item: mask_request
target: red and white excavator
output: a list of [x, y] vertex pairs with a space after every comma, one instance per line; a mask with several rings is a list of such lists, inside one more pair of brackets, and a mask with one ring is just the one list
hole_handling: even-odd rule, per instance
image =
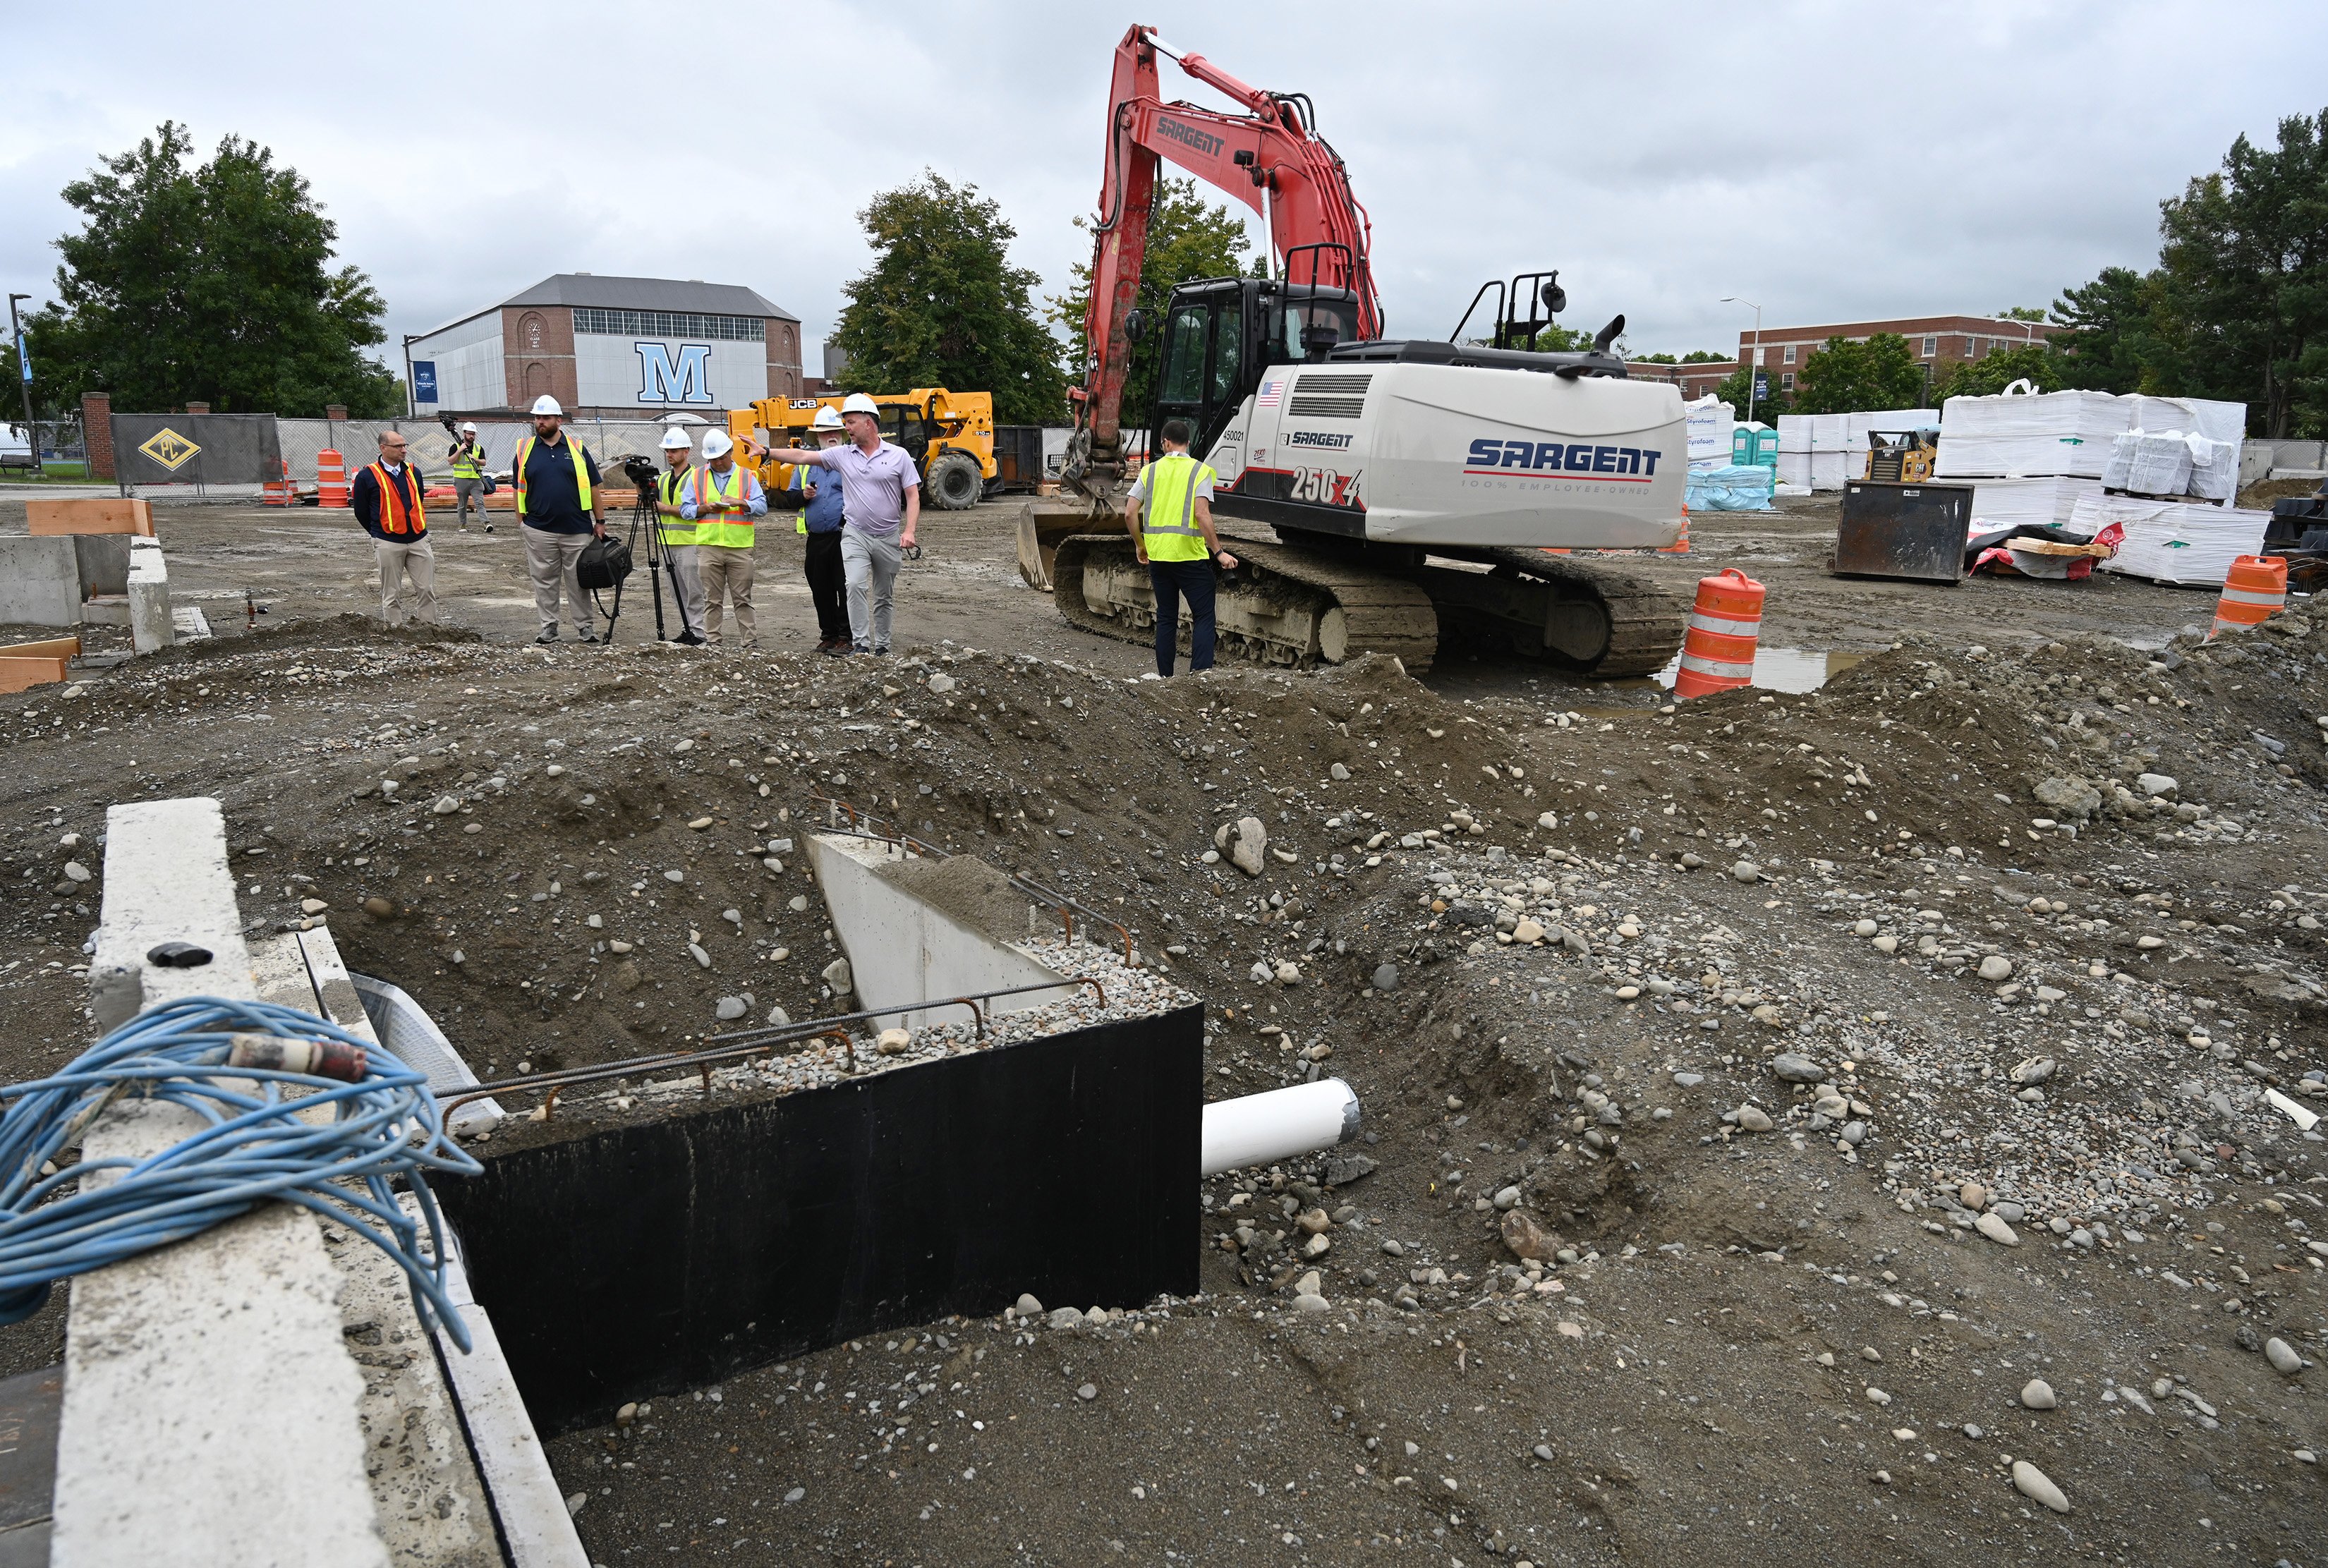
[[[1088, 360], [1059, 496], [1031, 502], [1020, 524], [1021, 572], [1075, 624], [1131, 642], [1153, 639], [1154, 599], [1122, 525], [1122, 395], [1134, 343], [1160, 332], [1160, 366], [1148, 429], [1180, 417], [1197, 432], [1192, 450], [1219, 474], [1213, 512], [1242, 564], [1224, 577], [1216, 600], [1219, 656], [1289, 666], [1337, 662], [1369, 650], [1399, 655], [1413, 671], [1427, 669], [1443, 636], [1604, 678], [1654, 672], [1679, 646], [1685, 606], [1643, 575], [1562, 551], [1668, 547], [1681, 534], [1687, 458], [1684, 408], [1671, 384], [1631, 380], [1610, 347], [1624, 321], [1611, 321], [1585, 352], [1536, 352], [1531, 346], [1565, 301], [1554, 273], [1488, 281], [1447, 340], [1387, 339], [1372, 270], [1370, 223], [1306, 96], [1259, 90], [1135, 24], [1116, 49], [1085, 338]], [[1157, 324], [1135, 308], [1159, 158], [1251, 204], [1268, 222], [1274, 276], [1181, 281]], [[1231, 113], [1161, 99], [1159, 56], [1242, 107]], [[1469, 317], [1492, 296], [1493, 322], [1483, 341], [1463, 341]]]

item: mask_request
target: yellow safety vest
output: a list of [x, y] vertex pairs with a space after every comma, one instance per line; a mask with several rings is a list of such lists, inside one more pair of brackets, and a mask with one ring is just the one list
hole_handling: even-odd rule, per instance
[[[674, 514], [660, 514], [658, 520], [661, 541], [665, 547], [690, 547], [698, 543], [697, 524]], [[688, 467], [665, 470], [659, 477], [662, 503], [676, 507], [681, 503], [681, 493], [690, 471]]]
[[733, 482], [732, 496], [716, 471], [705, 466], [695, 468], [696, 497], [695, 543], [750, 549], [755, 539], [755, 521], [747, 510], [748, 482], [741, 464], [732, 466], [726, 479]]
[[472, 437], [456, 437], [456, 455], [452, 461], [452, 472], [456, 479], [474, 480], [483, 476], [483, 457], [481, 445], [475, 444]]
[[1169, 453], [1149, 465], [1149, 493], [1141, 521], [1142, 540], [1150, 560], [1167, 562], [1191, 561], [1207, 559], [1209, 552], [1195, 517], [1194, 508], [1200, 483], [1217, 479], [1215, 471], [1183, 453]]
[[[527, 514], [526, 469], [531, 452], [537, 444], [537, 437], [530, 435], [521, 439], [517, 449], [512, 474], [517, 511], [521, 521]], [[590, 512], [593, 500], [587, 465], [579, 445], [569, 437], [562, 437], [563, 443], [570, 454], [577, 479], [579, 509], [586, 514]]]

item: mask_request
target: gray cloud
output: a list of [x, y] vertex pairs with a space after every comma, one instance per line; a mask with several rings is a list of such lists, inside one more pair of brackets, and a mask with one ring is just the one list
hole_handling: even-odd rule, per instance
[[[2269, 143], [2279, 117], [2320, 109], [2328, 12], [2315, 4], [1968, 4], [1901, 17], [1838, 5], [1466, 8], [1373, 5], [1284, 8], [1199, 3], [1179, 6], [1165, 37], [1259, 86], [1310, 93], [1371, 215], [1392, 332], [1443, 334], [1485, 276], [1556, 265], [1582, 326], [1626, 312], [1636, 350], [1730, 349], [1748, 317], [1720, 296], [1758, 298], [1770, 324], [2042, 304], [2107, 265], [2154, 258], [2158, 201], [2216, 165], [2236, 134]], [[802, 316], [812, 343], [826, 333], [867, 254], [854, 215], [868, 195], [931, 168], [994, 195], [1020, 230], [1014, 258], [1057, 290], [1087, 248], [1069, 221], [1095, 200], [1110, 51], [1131, 16], [1069, 5], [956, 8], [906, 16], [865, 6], [676, 8], [603, 1], [540, 11], [370, 12], [266, 5], [222, 10], [120, 0], [105, 26], [138, 44], [91, 70], [86, 17], [48, 6], [11, 23], [20, 62], [0, 115], [0, 267], [13, 288], [48, 291], [55, 235], [73, 226], [58, 188], [169, 117], [188, 123], [202, 149], [230, 130], [263, 142], [306, 175], [341, 228], [342, 255], [370, 273], [389, 300], [391, 343], [563, 269], [695, 277], [750, 285]], [[1167, 96], [1219, 101], [1167, 65]]]

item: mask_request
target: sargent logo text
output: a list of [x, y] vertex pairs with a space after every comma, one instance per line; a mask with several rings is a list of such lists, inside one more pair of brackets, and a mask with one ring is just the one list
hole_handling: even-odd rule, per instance
[[1348, 433], [1329, 433], [1309, 431], [1295, 431], [1287, 436], [1285, 443], [1288, 446], [1300, 446], [1344, 449], [1350, 447], [1353, 437]]
[[1218, 156], [1225, 146], [1225, 138], [1167, 117], [1159, 117], [1157, 127], [1161, 134], [1209, 156]]
[[1662, 454], [1658, 450], [1578, 443], [1544, 442], [1480, 438], [1470, 442], [1465, 473], [1509, 472], [1540, 476], [1554, 474], [1568, 475], [1651, 476]]

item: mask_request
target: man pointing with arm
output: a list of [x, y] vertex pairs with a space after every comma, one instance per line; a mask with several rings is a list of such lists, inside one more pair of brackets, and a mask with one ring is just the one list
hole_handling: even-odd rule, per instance
[[918, 475], [909, 456], [901, 447], [880, 439], [878, 408], [868, 395], [854, 392], [844, 400], [841, 415], [849, 443], [828, 448], [746, 449], [750, 456], [769, 456], [781, 463], [821, 467], [838, 476], [843, 489], [845, 513], [840, 551], [846, 571], [853, 654], [887, 654], [890, 651], [895, 579], [905, 549], [915, 546], [920, 505]]

